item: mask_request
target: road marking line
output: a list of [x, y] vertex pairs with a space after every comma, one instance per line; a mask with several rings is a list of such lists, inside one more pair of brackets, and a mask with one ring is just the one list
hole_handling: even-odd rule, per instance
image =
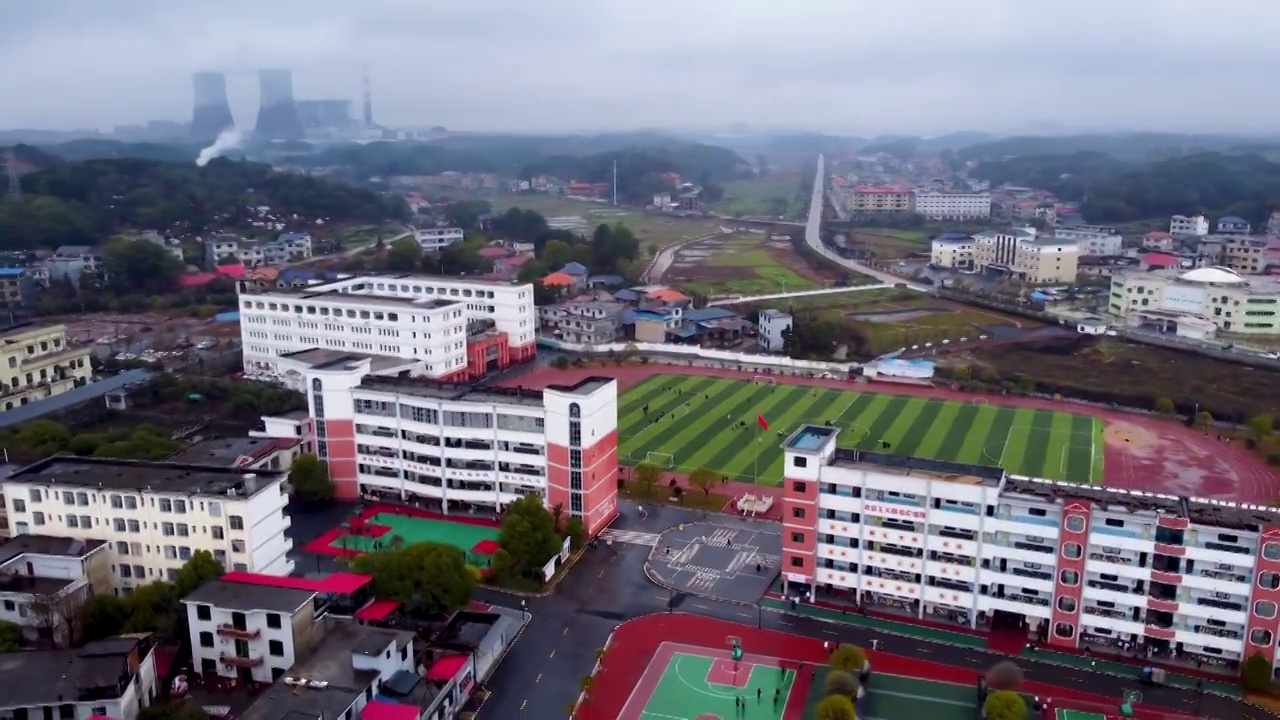
[[541, 679], [542, 675], [540, 672], [535, 679], [535, 683], [539, 682]]

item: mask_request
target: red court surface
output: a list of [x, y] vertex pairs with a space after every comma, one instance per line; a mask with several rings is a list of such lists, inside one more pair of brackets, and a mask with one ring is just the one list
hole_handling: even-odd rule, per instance
[[[981, 398], [994, 405], [1072, 412], [1100, 418], [1105, 421], [1104, 485], [1108, 487], [1267, 505], [1280, 496], [1280, 478], [1260, 459], [1238, 444], [1218, 440], [1214, 434], [1186, 427], [1181, 423], [1161, 418], [1039, 398], [967, 393], [935, 388], [895, 384], [855, 384], [845, 380], [774, 375], [779, 383], [840, 389], [849, 391], [905, 395], [964, 401]], [[616, 378], [622, 391], [655, 374], [688, 374], [754, 380], [760, 373], [717, 368], [656, 364], [642, 365], [600, 366], [563, 370], [542, 367], [507, 384], [534, 388], [571, 383], [592, 375]], [[725, 488], [736, 495], [741, 493], [738, 488]]]
[[[681, 652], [681, 648], [702, 648], [701, 654], [730, 656], [726, 637], [740, 637], [747, 661], [754, 656], [768, 658], [762, 663], [798, 671], [783, 714], [783, 720], [801, 720], [813, 673], [804, 671], [818, 665], [824, 665], [829, 657], [822, 640], [737, 624], [712, 618], [682, 613], [644, 616], [621, 624], [615, 631], [585, 701], [579, 708], [574, 720], [636, 720], [669, 663], [671, 653]], [[964, 668], [867, 650], [875, 672], [959, 684], [974, 684], [987, 668]], [[1029, 681], [1023, 689], [1028, 694], [1054, 698], [1056, 707], [1117, 707], [1116, 699]], [[1176, 720], [1187, 716], [1135, 706], [1135, 717], [1141, 720]]]
[[499, 523], [485, 519], [466, 516], [448, 516], [411, 507], [381, 503], [373, 503], [363, 507], [360, 513], [350, 517], [341, 525], [336, 526], [303, 545], [300, 549], [305, 552], [341, 557], [353, 557], [363, 554], [363, 550], [341, 547], [337, 541], [340, 537], [349, 534], [348, 525], [355, 525], [362, 537], [373, 538], [381, 537], [392, 531], [390, 527], [374, 523], [368, 523], [369, 519], [381, 514], [421, 518], [462, 525], [473, 525], [482, 527], [497, 528]]

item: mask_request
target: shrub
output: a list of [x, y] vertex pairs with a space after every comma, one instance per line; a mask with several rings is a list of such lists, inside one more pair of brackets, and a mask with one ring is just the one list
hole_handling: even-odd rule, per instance
[[856, 720], [855, 708], [851, 699], [840, 695], [832, 695], [819, 702], [815, 708], [814, 714], [817, 720]]
[[986, 685], [990, 691], [1008, 691], [1017, 692], [1021, 690], [1024, 680], [1023, 671], [1013, 662], [1006, 661], [998, 663], [990, 668], [986, 675]]
[[1173, 414], [1176, 409], [1174, 402], [1170, 398], [1164, 397], [1160, 397], [1155, 400], [1154, 409], [1157, 413], [1166, 414]]
[[1280, 466], [1280, 451], [1275, 451], [1267, 455], [1266, 461], [1269, 465], [1274, 466]]
[[986, 720], [1027, 720], [1027, 706], [1025, 700], [1017, 693], [1006, 691], [994, 691], [989, 694], [983, 706], [983, 714]]
[[569, 368], [571, 360], [567, 356], [561, 355], [552, 360], [551, 366], [557, 369], [564, 370]]
[[1271, 679], [1271, 669], [1269, 661], [1260, 652], [1255, 652], [1244, 660], [1241, 666], [1241, 683], [1244, 689], [1250, 692], [1263, 692], [1269, 687]]
[[848, 672], [838, 670], [834, 670], [829, 672], [825, 680], [824, 687], [826, 695], [840, 695], [853, 698], [857, 693], [858, 689], [858, 682], [856, 677]]
[[838, 646], [829, 659], [829, 667], [833, 670], [837, 670], [855, 674], [859, 672], [865, 667], [867, 658], [863, 649], [855, 645], [842, 643]]

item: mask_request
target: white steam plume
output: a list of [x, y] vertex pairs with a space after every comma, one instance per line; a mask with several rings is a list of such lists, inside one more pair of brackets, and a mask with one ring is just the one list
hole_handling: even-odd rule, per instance
[[216, 158], [222, 156], [225, 152], [238, 148], [243, 140], [242, 134], [236, 128], [229, 128], [218, 135], [213, 144], [201, 150], [196, 160], [197, 166], [203, 167]]

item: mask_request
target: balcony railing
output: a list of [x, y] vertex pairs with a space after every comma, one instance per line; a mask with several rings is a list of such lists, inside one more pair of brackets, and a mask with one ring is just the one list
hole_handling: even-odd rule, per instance
[[264, 657], [260, 656], [254, 657], [245, 657], [224, 653], [220, 655], [220, 661], [225, 664], [235, 667], [250, 668], [261, 666], [264, 662]]
[[257, 639], [261, 634], [260, 629], [254, 629], [238, 628], [229, 624], [220, 624], [216, 629], [217, 636], [238, 639]]

